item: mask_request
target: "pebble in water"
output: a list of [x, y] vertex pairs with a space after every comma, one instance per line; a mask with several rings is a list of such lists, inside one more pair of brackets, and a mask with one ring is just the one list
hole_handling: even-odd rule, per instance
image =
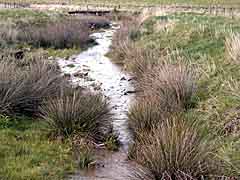
[[[76, 85], [87, 87], [89, 88], [93, 83], [96, 84], [98, 90], [100, 89], [104, 96], [108, 99], [109, 103], [112, 108], [111, 112], [113, 121], [114, 131], [119, 135], [119, 139], [122, 146], [120, 151], [116, 153], [104, 155], [105, 157], [100, 160], [104, 165], [84, 175], [76, 175], [71, 178], [75, 180], [86, 179], [127, 179], [131, 171], [131, 165], [127, 159], [127, 153], [128, 147], [132, 140], [131, 135], [127, 126], [127, 112], [134, 99], [134, 95], [135, 94], [125, 90], [131, 89], [133, 92], [134, 86], [127, 80], [133, 78], [118, 66], [112, 63], [105, 55], [109, 52], [112, 40], [112, 37], [117, 28], [112, 28], [101, 32], [92, 34], [91, 36], [96, 39], [97, 45], [88, 49], [88, 50], [69, 60], [60, 59], [58, 62], [63, 72], [71, 75], [71, 82]], [[88, 79], [73, 75], [80, 72], [87, 73]], [[75, 67], [69, 68], [68, 64], [74, 64]], [[125, 96], [122, 94], [127, 93]]]

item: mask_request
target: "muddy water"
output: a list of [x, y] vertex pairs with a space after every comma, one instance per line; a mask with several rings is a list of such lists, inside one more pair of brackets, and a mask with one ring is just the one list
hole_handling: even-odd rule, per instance
[[113, 28], [92, 34], [91, 36], [96, 39], [97, 45], [88, 49], [77, 56], [69, 60], [60, 60], [58, 61], [61, 68], [64, 73], [69, 75], [71, 81], [74, 85], [78, 85], [89, 88], [95, 91], [101, 91], [108, 101], [111, 107], [111, 111], [113, 120], [114, 131], [119, 135], [119, 139], [122, 145], [119, 152], [111, 153], [99, 152], [97, 159], [97, 167], [88, 171], [82, 172], [78, 175], [73, 176], [72, 179], [76, 180], [85, 179], [114, 179], [123, 180], [128, 178], [132, 170], [133, 165], [127, 161], [127, 153], [128, 147], [132, 140], [131, 135], [127, 127], [127, 111], [134, 99], [134, 92], [133, 81], [130, 75], [125, 72], [119, 67], [111, 62], [109, 58], [105, 56], [109, 52], [112, 41], [113, 34], [116, 32], [117, 26], [111, 26]]

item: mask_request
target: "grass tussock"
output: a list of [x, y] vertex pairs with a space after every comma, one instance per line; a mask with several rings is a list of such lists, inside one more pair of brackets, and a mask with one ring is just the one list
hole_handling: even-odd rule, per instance
[[152, 96], [158, 99], [162, 109], [165, 111], [170, 112], [178, 111], [180, 109], [187, 109], [192, 106], [192, 100], [196, 93], [197, 88], [196, 81], [196, 74], [191, 67], [180, 63], [171, 65], [173, 64], [165, 63], [167, 64], [159, 65], [145, 73], [140, 83], [140, 88], [143, 92], [145, 97], [150, 97]]
[[162, 110], [158, 100], [155, 99], [157, 98], [144, 98], [146, 99], [141, 99], [131, 107], [128, 113], [129, 126], [133, 131], [136, 136], [139, 132], [144, 132], [142, 131], [149, 132], [153, 128], [163, 121], [167, 113]]
[[132, 45], [131, 41], [132, 41], [136, 40], [139, 36], [140, 35], [139, 28], [140, 27], [139, 22], [135, 19], [128, 19], [130, 18], [122, 20], [120, 27], [118, 31], [115, 35], [113, 39], [112, 46], [112, 52], [110, 53], [112, 58], [114, 62], [121, 64], [125, 64], [124, 63], [125, 56]]
[[23, 79], [23, 78], [21, 75], [21, 73], [17, 67], [15, 63], [2, 62], [0, 66], [0, 85], [1, 83], [0, 90], [1, 88], [0, 93], [1, 98], [0, 105], [0, 109], [1, 113], [8, 113], [12, 112], [14, 108], [13, 108], [16, 104], [20, 104], [20, 102], [22, 102], [23, 93], [24, 94], [22, 90], [24, 86]]
[[42, 116], [53, 130], [58, 134], [64, 136], [68, 136], [77, 133], [87, 134], [93, 138], [97, 140], [104, 140], [104, 133], [108, 132], [111, 124], [109, 120], [109, 116], [108, 112], [109, 112], [108, 106], [106, 102], [101, 95], [95, 95], [88, 93], [89, 94], [84, 93], [80, 90], [68, 90], [60, 96], [56, 98], [53, 98], [47, 101], [41, 108], [41, 112]]
[[125, 53], [124, 58], [125, 68], [129, 71], [133, 72], [135, 76], [139, 79], [141, 79], [144, 74], [148, 73], [148, 71], [161, 63], [161, 56], [162, 56], [161, 52], [156, 49], [151, 49], [143, 47], [138, 47], [135, 43], [131, 43], [131, 41], [125, 48]]
[[18, 35], [18, 31], [17, 29], [13, 27], [12, 23], [11, 23], [8, 21], [4, 22], [5, 23], [1, 22], [0, 24], [1, 28], [0, 29], [0, 47], [2, 48], [7, 47], [8, 44], [12, 45], [13, 43], [17, 42]]
[[135, 146], [135, 152], [134, 157], [138, 163], [148, 168], [154, 176], [154, 179], [194, 179], [209, 178], [213, 176], [221, 174], [221, 168], [222, 166], [217, 159], [215, 154], [216, 150], [215, 142], [210, 140], [209, 136], [202, 132], [199, 125], [195, 123], [190, 123], [180, 117], [174, 117], [166, 119], [163, 123], [159, 123], [158, 127], [153, 129], [150, 134], [145, 132], [139, 134], [138, 139]]
[[41, 59], [37, 59], [31, 61], [28, 66], [20, 67], [17, 63], [13, 61], [7, 62], [2, 62], [0, 66], [1, 71], [0, 75], [1, 91], [1, 102], [0, 100], [1, 108], [1, 113], [14, 114], [18, 114], [20, 113], [32, 115], [37, 114], [39, 105], [42, 103], [45, 98], [52, 97], [56, 96], [61, 86], [64, 81], [57, 69], [56, 65], [52, 65], [48, 63]]

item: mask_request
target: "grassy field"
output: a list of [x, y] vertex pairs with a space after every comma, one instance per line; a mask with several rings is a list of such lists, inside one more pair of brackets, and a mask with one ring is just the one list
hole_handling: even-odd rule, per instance
[[[209, 16], [192, 13], [177, 13], [169, 15], [149, 18], [140, 25], [135, 20], [125, 23], [115, 37], [111, 56], [116, 62], [124, 65], [125, 69], [135, 74], [138, 79], [137, 89], [139, 87], [138, 101], [129, 111], [129, 124], [135, 135], [135, 143], [130, 151], [130, 157], [152, 172], [154, 179], [160, 179], [166, 176], [172, 178], [189, 176], [193, 178], [213, 176], [239, 177], [240, 170], [239, 143], [239, 89], [239, 54], [240, 44], [238, 44], [240, 29], [240, 25], [237, 19]], [[189, 164], [196, 164], [202, 162], [204, 172], [199, 172], [199, 167], [195, 167]], [[195, 156], [189, 159], [185, 158], [186, 154]], [[191, 154], [190, 149], [198, 153]], [[208, 166], [205, 170], [205, 162]]]
[[[0, 23], [3, 25], [2, 30], [6, 25], [10, 29], [9, 34], [10, 35], [16, 33], [17, 33], [17, 29], [20, 27], [27, 26], [25, 25], [30, 24], [33, 26], [45, 26], [46, 24], [55, 22], [63, 20], [67, 17], [66, 16], [60, 13], [46, 12], [36, 12], [29, 10], [19, 10], [15, 9], [17, 10], [1, 10], [0, 13], [1, 20]], [[31, 53], [28, 55], [37, 54], [39, 53], [45, 56], [60, 57], [65, 58], [63, 57], [68, 57], [81, 51], [81, 47], [67, 48], [59, 50], [53, 47], [42, 48], [40, 47], [35, 47], [29, 44], [25, 43], [17, 42], [16, 37], [14, 37], [16, 42], [14, 43], [9, 43], [11, 44], [1, 43], [6, 45], [6, 48], [21, 49], [27, 49], [25, 48], [31, 49]]]
[[116, 150], [118, 147], [117, 142], [117, 137], [112, 135], [111, 126], [111, 121], [108, 114], [108, 106], [101, 94], [93, 94], [87, 91], [83, 93], [81, 88], [73, 88], [62, 74], [55, 60], [56, 57], [68, 58], [68, 57], [78, 53], [95, 43], [90, 37], [91, 30], [88, 23], [93, 23], [99, 25], [93, 30], [97, 30], [109, 23], [107, 19], [99, 17], [70, 17], [61, 13], [55, 12], [41, 12], [29, 10], [9, 10], [5, 9], [0, 11], [0, 63], [0, 180], [23, 180], [27, 179], [38, 180], [51, 179], [56, 180], [65, 179], [71, 173], [80, 168], [86, 168], [94, 159], [94, 154], [92, 153], [96, 143], [106, 144], [106, 149]]
[[[237, 0], [129, 0], [131, 1], [123, 0], [119, 0], [121, 1], [115, 0], [70, 0], [66, 1], [60, 0], [49, 0], [51, 1], [43, 0], [8, 0], [7, 2], [16, 2], [33, 3], [40, 3], [38, 4], [44, 3], [49, 4], [53, 3], [76, 4], [98, 3], [122, 5], [130, 4], [135, 5], [147, 5], [170, 4], [182, 4], [207, 5], [224, 5], [229, 6], [240, 5], [239, 1]], [[6, 1], [1, 0], [2, 2], [6, 2]]]
[[[239, 135], [240, 131], [239, 111], [240, 97], [240, 24], [238, 19], [204, 15], [193, 13], [176, 13], [163, 16], [151, 17], [143, 21], [132, 16], [127, 18], [123, 19], [121, 28], [114, 38], [110, 55], [115, 62], [122, 64], [124, 68], [135, 76], [137, 80], [137, 93], [136, 102], [128, 112], [129, 126], [133, 133], [134, 143], [129, 151], [129, 158], [139, 163], [149, 171], [150, 175], [146, 177], [139, 171], [137, 179], [147, 179], [152, 180], [165, 179], [206, 179], [233, 178], [237, 179], [240, 175]], [[114, 135], [101, 132], [109, 126], [111, 131], [111, 121], [108, 113], [109, 109], [101, 94], [97, 95], [70, 87], [65, 78], [61, 74], [56, 66], [48, 61], [48, 56], [61, 56], [65, 57], [83, 49], [89, 39], [89, 30], [82, 19], [69, 19], [64, 14], [45, 12], [36, 12], [28, 10], [1, 10], [0, 15], [0, 44], [1, 48], [0, 57], [0, 179], [63, 179], [77, 168], [87, 167], [94, 159], [92, 152], [95, 143], [104, 143], [108, 149], [117, 149]], [[13, 55], [14, 51], [28, 49], [23, 59], [16, 59]], [[65, 38], [66, 31], [69, 36]], [[104, 22], [101, 18], [97, 21]]]
[[65, 142], [63, 143], [60, 141], [49, 140], [48, 135], [48, 130], [46, 130], [46, 125], [45, 125], [37, 120], [35, 122], [32, 120], [25, 117], [15, 119], [8, 117], [1, 116], [0, 123], [0, 164], [1, 162], [0, 171], [0, 179], [5, 180], [19, 180], [32, 179], [36, 180], [45, 179], [51, 179], [55, 180], [64, 179], [67, 173], [72, 173], [76, 165], [73, 160], [69, 142]]

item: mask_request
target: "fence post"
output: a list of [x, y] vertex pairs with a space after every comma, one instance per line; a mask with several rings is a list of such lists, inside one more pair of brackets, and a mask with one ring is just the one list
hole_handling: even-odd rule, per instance
[[210, 12], [209, 12], [211, 16], [212, 12], [212, 6], [210, 4]]
[[230, 11], [230, 15], [233, 20], [233, 8], [231, 6]]

